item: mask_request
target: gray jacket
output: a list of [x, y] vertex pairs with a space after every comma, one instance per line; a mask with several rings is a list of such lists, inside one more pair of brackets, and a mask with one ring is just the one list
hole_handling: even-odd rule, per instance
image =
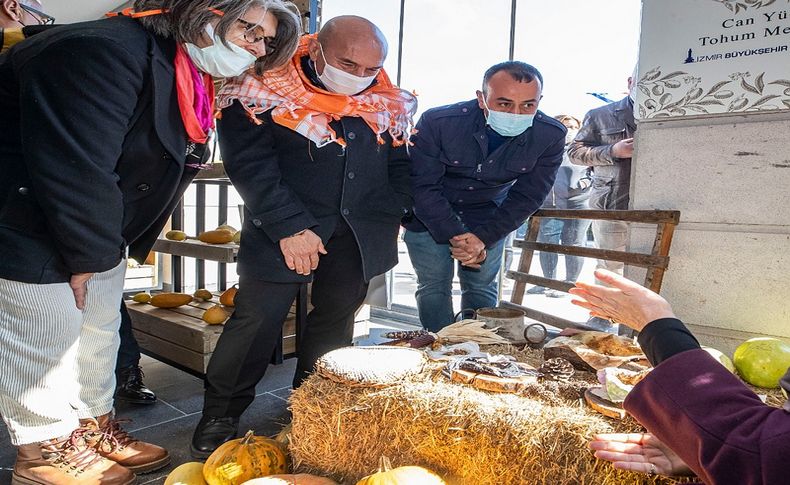
[[631, 170], [631, 158], [613, 158], [612, 153], [612, 146], [621, 140], [633, 137], [636, 130], [636, 125], [633, 115], [633, 106], [629, 98], [625, 97], [621, 100], [590, 111], [586, 115], [581, 128], [572, 143], [568, 146], [567, 153], [570, 160], [573, 164], [593, 167], [593, 186], [590, 198], [590, 207], [596, 209], [628, 209], [629, 189]]

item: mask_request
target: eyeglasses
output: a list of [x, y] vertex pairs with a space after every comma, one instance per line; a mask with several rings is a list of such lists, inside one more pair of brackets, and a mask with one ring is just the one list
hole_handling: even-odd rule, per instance
[[55, 18], [39, 10], [22, 3], [18, 4], [22, 9], [26, 11], [37, 20], [40, 25], [50, 25], [55, 23]]
[[249, 22], [242, 19], [238, 19], [236, 20], [244, 26], [245, 30], [242, 36], [245, 41], [251, 44], [258, 43], [262, 41], [264, 42], [267, 55], [271, 55], [276, 49], [276, 37], [268, 37], [263, 34], [263, 29], [260, 25]]

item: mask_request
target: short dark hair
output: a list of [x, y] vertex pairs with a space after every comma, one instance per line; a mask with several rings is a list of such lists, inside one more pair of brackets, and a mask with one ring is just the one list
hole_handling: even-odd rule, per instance
[[302, 31], [302, 26], [298, 11], [294, 4], [286, 0], [136, 0], [133, 5], [136, 11], [167, 9], [167, 14], [142, 17], [139, 20], [146, 28], [166, 38], [172, 38], [178, 42], [195, 43], [200, 37], [206, 26], [215, 16], [210, 9], [217, 9], [224, 13], [215, 30], [220, 38], [225, 39], [230, 27], [245, 13], [251, 8], [257, 6], [265, 8], [277, 18], [278, 22], [277, 32], [272, 44], [274, 51], [259, 59], [255, 66], [259, 74], [268, 69], [287, 63], [296, 51]]
[[504, 71], [511, 75], [512, 78], [519, 82], [524, 82], [528, 83], [537, 78], [540, 83], [542, 89], [543, 85], [543, 78], [540, 72], [532, 65], [519, 61], [506, 61], [492, 66], [485, 72], [483, 82], [483, 91], [487, 91], [487, 86], [491, 78], [500, 71]]

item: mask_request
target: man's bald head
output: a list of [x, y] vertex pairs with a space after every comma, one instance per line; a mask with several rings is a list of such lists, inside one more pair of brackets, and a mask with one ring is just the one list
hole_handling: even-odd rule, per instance
[[331, 48], [337, 44], [343, 45], [349, 43], [373, 43], [382, 49], [385, 58], [388, 51], [388, 44], [384, 35], [376, 25], [363, 17], [347, 15], [348, 16], [341, 16], [330, 19], [321, 29], [318, 34], [318, 41], [326, 48]]
[[317, 37], [311, 44], [309, 50], [310, 57], [315, 63], [319, 75], [323, 72], [325, 65], [324, 60], [333, 66], [355, 76], [364, 77], [375, 75], [380, 71], [387, 56], [388, 46], [386, 39], [381, 31], [375, 24], [364, 18], [356, 16], [341, 16], [330, 19], [321, 29]]

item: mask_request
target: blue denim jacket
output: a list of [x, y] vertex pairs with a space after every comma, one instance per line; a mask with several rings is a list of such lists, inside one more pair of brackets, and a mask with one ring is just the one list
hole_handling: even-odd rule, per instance
[[406, 229], [419, 232], [428, 230], [438, 243], [447, 243], [452, 237], [470, 230], [487, 245], [491, 246], [521, 225], [543, 202], [551, 188], [562, 159], [566, 129], [560, 122], [538, 110], [531, 128], [489, 153], [485, 117], [476, 100], [426, 110], [418, 123], [410, 153], [412, 161], [412, 180], [415, 204], [413, 217], [404, 223]]

